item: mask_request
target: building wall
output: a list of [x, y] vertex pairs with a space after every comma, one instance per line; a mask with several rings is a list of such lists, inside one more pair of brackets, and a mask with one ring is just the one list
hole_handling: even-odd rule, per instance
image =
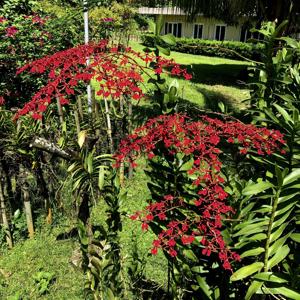
[[[203, 39], [207, 39], [211, 40], [215, 39], [215, 35], [216, 25], [226, 25], [225, 36], [225, 40], [233, 40], [240, 41], [241, 27], [240, 25], [236, 26], [228, 26], [223, 22], [215, 19], [202, 17], [200, 16], [195, 19], [192, 23], [188, 23], [185, 16], [171, 15], [167, 15], [163, 18], [165, 22], [171, 22], [182, 23], [182, 37], [188, 37], [192, 38], [193, 36], [194, 24], [203, 24]], [[163, 26], [162, 35], [164, 32], [164, 28]]]

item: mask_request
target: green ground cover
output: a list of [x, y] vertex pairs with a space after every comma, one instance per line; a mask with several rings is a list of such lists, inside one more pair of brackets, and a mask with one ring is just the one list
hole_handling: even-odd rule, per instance
[[[68, 232], [75, 226], [75, 223], [70, 221], [66, 224], [55, 224], [52, 229], [50, 226], [43, 227], [41, 231], [37, 232], [35, 239], [27, 240], [16, 245], [13, 250], [0, 252], [0, 299], [11, 300], [24, 299], [22, 300], [41, 299], [84, 299], [83, 289], [84, 287], [84, 277], [80, 270], [71, 263], [78, 254], [79, 245], [76, 241], [76, 236], [72, 239], [67, 239], [57, 240], [57, 237], [63, 233]], [[121, 204], [121, 210], [124, 214], [123, 229], [120, 237], [122, 248], [122, 262], [127, 270], [133, 262], [134, 246], [136, 244], [139, 260], [140, 258], [139, 268], [144, 269], [143, 274], [143, 289], [148, 288], [161, 293], [162, 289], [166, 289], [167, 275], [167, 262], [162, 253], [160, 251], [157, 256], [152, 256], [149, 252], [155, 235], [150, 232], [142, 232], [141, 227], [139, 222], [130, 220], [127, 216], [140, 209], [146, 205], [149, 194], [146, 177], [143, 171], [143, 161], [140, 161], [139, 166], [136, 171], [136, 176], [127, 183], [127, 200]], [[38, 286], [34, 279], [38, 272], [49, 272], [54, 274], [54, 280], [49, 285], [49, 291], [41, 296], [38, 291]], [[99, 201], [92, 211], [92, 223], [99, 224], [105, 225], [104, 214], [106, 208], [104, 202]], [[128, 297], [130, 297], [130, 291], [128, 290]], [[126, 279], [129, 286], [129, 278]], [[137, 290], [142, 287], [136, 286]], [[127, 273], [123, 275], [127, 278]]]

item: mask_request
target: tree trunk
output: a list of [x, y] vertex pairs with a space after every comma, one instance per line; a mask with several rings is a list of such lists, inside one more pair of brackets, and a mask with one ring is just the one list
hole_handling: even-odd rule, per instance
[[26, 218], [27, 226], [30, 239], [34, 237], [34, 230], [32, 214], [31, 205], [29, 197], [29, 193], [27, 189], [23, 189], [23, 195], [24, 207]]
[[10, 230], [7, 216], [6, 211], [6, 206], [3, 189], [2, 184], [2, 178], [0, 178], [0, 206], [1, 214], [3, 225], [6, 235], [6, 239], [8, 246], [10, 249], [13, 248], [13, 243], [12, 236]]

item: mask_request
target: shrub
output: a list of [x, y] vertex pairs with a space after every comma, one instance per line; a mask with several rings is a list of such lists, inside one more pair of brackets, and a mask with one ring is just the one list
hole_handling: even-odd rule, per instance
[[[233, 59], [240, 59], [243, 57], [250, 59], [256, 60], [260, 60], [260, 53], [264, 46], [260, 43], [256, 44], [233, 41], [224, 41], [206, 40], [187, 38], [176, 38], [176, 43], [170, 47], [171, 50], [186, 53], [201, 55], [214, 56]], [[154, 35], [148, 34], [142, 35], [143, 44], [148, 47], [153, 47], [156, 42]], [[169, 46], [160, 41], [160, 46], [164, 47]]]

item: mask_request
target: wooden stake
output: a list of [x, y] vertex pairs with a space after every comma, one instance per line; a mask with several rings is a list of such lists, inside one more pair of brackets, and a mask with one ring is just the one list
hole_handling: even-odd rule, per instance
[[34, 237], [34, 230], [32, 214], [31, 205], [29, 197], [29, 193], [27, 189], [23, 189], [23, 195], [24, 207], [26, 218], [27, 226], [30, 239]]
[[64, 120], [63, 116], [63, 112], [62, 107], [60, 101], [58, 97], [56, 97], [57, 102], [57, 106], [59, 118], [61, 126], [62, 129], [63, 127]]
[[6, 240], [9, 248], [12, 249], [13, 247], [13, 243], [12, 236], [10, 230], [7, 216], [6, 211], [6, 205], [4, 197], [4, 194], [2, 186], [1, 177], [0, 180], [0, 207], [2, 219], [3, 225], [6, 235]]
[[114, 152], [114, 148], [112, 134], [112, 129], [110, 116], [110, 112], [108, 102], [106, 98], [104, 98], [105, 106], [105, 111], [107, 123], [107, 132], [109, 144], [109, 146], [111, 154], [115, 153]]

